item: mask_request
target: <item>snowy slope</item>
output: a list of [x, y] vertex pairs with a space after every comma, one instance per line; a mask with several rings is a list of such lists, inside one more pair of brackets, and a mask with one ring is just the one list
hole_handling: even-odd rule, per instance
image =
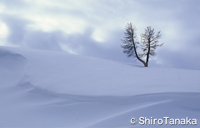
[[[140, 124], [131, 125], [129, 121], [132, 116], [138, 118], [142, 116], [150, 118], [159, 118], [167, 116], [173, 118], [184, 118], [188, 117], [193, 118], [200, 119], [200, 71], [196, 70], [186, 70], [176, 69], [156, 68], [152, 67], [146, 68], [134, 65], [89, 57], [54, 52], [6, 47], [0, 47], [0, 127], [55, 127], [68, 127], [72, 128], [83, 127], [140, 127]], [[156, 127], [153, 125], [143, 125], [147, 127]], [[172, 125], [175, 127], [183, 127], [182, 125]], [[162, 127], [170, 127], [169, 123], [168, 125], [162, 125]], [[186, 125], [185, 127], [191, 127], [190, 125]], [[199, 127], [197, 124], [193, 127]]]

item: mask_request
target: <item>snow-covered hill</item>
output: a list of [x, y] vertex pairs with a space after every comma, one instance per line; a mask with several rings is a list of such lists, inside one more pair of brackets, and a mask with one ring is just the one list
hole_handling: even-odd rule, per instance
[[[56, 127], [67, 127], [71, 128], [84, 127], [140, 127], [139, 121], [139, 117], [156, 118], [161, 118], [165, 117], [174, 118], [191, 118], [200, 119], [200, 70], [189, 70], [158, 68], [152, 67], [146, 68], [130, 64], [88, 57], [55, 52], [7, 47], [0, 47], [0, 127], [42, 127]], [[138, 123], [134, 125], [130, 125], [130, 118], [137, 117]], [[189, 124], [184, 127], [199, 127], [198, 124], [194, 126]], [[141, 125], [148, 127], [162, 126], [156, 125]], [[170, 127], [170, 124], [163, 124], [162, 127]], [[183, 125], [172, 125], [175, 127], [183, 127]]]

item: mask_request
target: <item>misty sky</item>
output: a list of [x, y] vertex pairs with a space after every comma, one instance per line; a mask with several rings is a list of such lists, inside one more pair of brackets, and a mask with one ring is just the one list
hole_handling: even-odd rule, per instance
[[156, 56], [150, 60], [149, 66], [191, 69], [200, 69], [200, 0], [0, 0], [0, 46], [15, 46], [29, 48], [66, 52], [74, 54], [83, 55], [118, 61], [132, 63], [143, 66], [144, 65], [133, 58], [127, 58], [120, 46], [122, 44], [121, 40], [123, 37], [126, 24], [131, 22], [136, 26], [138, 38], [140, 42], [140, 34], [144, 33], [144, 29], [148, 26], [154, 27], [155, 32], [161, 31], [162, 37], [159, 42], [165, 44], [161, 47], [158, 47], [156, 51], [157, 56]]

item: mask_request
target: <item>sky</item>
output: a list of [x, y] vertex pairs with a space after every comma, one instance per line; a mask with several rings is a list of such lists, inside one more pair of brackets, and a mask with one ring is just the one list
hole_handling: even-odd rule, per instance
[[127, 58], [121, 47], [123, 44], [121, 40], [124, 37], [125, 27], [127, 23], [131, 23], [135, 25], [137, 29], [137, 37], [140, 42], [140, 36], [149, 25], [157, 32], [161, 30], [162, 38], [158, 41], [165, 44], [163, 46], [156, 49], [156, 56], [150, 59], [149, 66], [156, 67], [176, 68], [196, 70], [200, 70], [200, 0], [117, 0], [13, 0], [0, 0], [0, 46], [10, 46], [26, 48], [32, 48], [36, 49], [63, 52], [74, 54], [94, 57], [139, 65], [143, 66], [144, 65], [134, 58]]

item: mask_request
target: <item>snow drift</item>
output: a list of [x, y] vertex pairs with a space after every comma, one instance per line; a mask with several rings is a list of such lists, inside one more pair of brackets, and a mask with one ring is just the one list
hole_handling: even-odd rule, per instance
[[[88, 57], [54, 52], [6, 47], [0, 47], [0, 127], [68, 127], [72, 128], [83, 127], [140, 127], [140, 124], [131, 125], [129, 121], [132, 116], [138, 118], [142, 116], [150, 118], [161, 118], [167, 116], [171, 118], [183, 118], [187, 117], [200, 119], [200, 71], [196, 70], [190, 70], [163, 68], [157, 68], [151, 67], [147, 68], [136, 66], [130, 64]], [[147, 127], [155, 127], [160, 125], [143, 125]], [[169, 127], [172, 125], [161, 125], [163, 127]], [[175, 127], [183, 127], [182, 125], [173, 125]], [[191, 125], [186, 125], [185, 127], [191, 127]], [[194, 127], [198, 127], [197, 123]]]

